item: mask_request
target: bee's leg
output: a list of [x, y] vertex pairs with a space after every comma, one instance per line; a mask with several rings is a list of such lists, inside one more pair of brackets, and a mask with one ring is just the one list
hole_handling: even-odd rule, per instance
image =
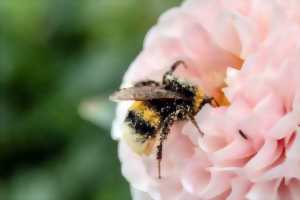
[[210, 105], [212, 105], [214, 107], [219, 107], [220, 106], [218, 102], [213, 98], [210, 103]]
[[158, 179], [161, 179], [161, 162], [162, 158], [163, 142], [164, 141], [160, 136], [160, 141], [158, 142], [160, 142], [158, 146], [157, 147], [157, 152], [156, 156], [158, 167]]
[[202, 130], [200, 128], [194, 117], [195, 116], [188, 116], [188, 117], [192, 123], [196, 128], [201, 135], [202, 136], [204, 136], [204, 134]]
[[210, 103], [208, 104], [213, 104], [215, 100], [213, 97], [205, 96], [204, 97], [202, 102], [203, 104]]
[[206, 96], [204, 96], [202, 103], [203, 105], [208, 103], [209, 104], [214, 107], [219, 107], [220, 106], [217, 101], [216, 101], [214, 97]]
[[162, 155], [163, 147], [163, 143], [167, 138], [167, 136], [170, 130], [170, 127], [173, 123], [173, 118], [169, 118], [167, 119], [166, 119], [161, 128], [160, 131], [159, 145], [157, 147], [157, 152], [156, 157], [158, 164], [158, 178], [161, 179], [161, 165]]
[[140, 81], [135, 83], [134, 85], [135, 87], [146, 86], [158, 86], [161, 84], [153, 80], [146, 80], [144, 81]]

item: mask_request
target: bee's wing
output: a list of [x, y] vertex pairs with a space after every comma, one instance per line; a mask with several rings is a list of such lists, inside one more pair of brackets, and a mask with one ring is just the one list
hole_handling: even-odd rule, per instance
[[170, 91], [165, 89], [160, 86], [140, 86], [138, 87], [133, 87], [121, 89], [117, 91], [110, 96], [110, 100], [114, 101], [129, 100], [134, 100], [141, 101], [157, 99], [186, 99], [186, 98], [175, 92]]

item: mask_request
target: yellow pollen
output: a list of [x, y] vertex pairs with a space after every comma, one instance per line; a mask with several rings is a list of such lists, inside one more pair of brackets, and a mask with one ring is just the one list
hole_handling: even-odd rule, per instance
[[145, 103], [141, 101], [135, 101], [131, 107], [131, 108], [129, 109], [133, 111], [147, 122], [149, 122], [152, 126], [157, 127], [159, 126], [160, 121], [160, 117], [158, 113], [157, 113], [149, 107], [150, 106], [145, 105]]
[[202, 89], [198, 88], [195, 94], [193, 106], [194, 111], [198, 111], [201, 104], [203, 100], [204, 96], [204, 91]]

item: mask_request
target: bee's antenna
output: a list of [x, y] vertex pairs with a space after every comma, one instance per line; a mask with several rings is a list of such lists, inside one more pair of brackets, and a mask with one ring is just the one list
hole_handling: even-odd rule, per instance
[[179, 60], [175, 62], [171, 67], [170, 71], [169, 71], [171, 74], [176, 70], [179, 65], [183, 65], [186, 69], [188, 68], [186, 64], [183, 60]]
[[188, 68], [186, 64], [183, 60], [179, 60], [177, 61], [171, 66], [170, 70], [166, 72], [163, 76], [163, 83], [165, 82], [167, 75], [172, 75], [179, 65], [183, 65], [186, 69]]

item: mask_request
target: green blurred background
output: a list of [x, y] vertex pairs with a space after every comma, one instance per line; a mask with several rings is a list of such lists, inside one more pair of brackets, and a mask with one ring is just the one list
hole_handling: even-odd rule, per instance
[[121, 175], [117, 152], [117, 142], [112, 140], [110, 134], [110, 125], [113, 118], [114, 104], [107, 102], [107, 95], [118, 87], [123, 74], [130, 63], [140, 51], [145, 33], [156, 21], [159, 15], [168, 8], [179, 4], [179, 0], [23, 0], [0, 0], [0, 89], [1, 93], [0, 110], [0, 200], [89, 200], [130, 199], [130, 194], [127, 182]]

